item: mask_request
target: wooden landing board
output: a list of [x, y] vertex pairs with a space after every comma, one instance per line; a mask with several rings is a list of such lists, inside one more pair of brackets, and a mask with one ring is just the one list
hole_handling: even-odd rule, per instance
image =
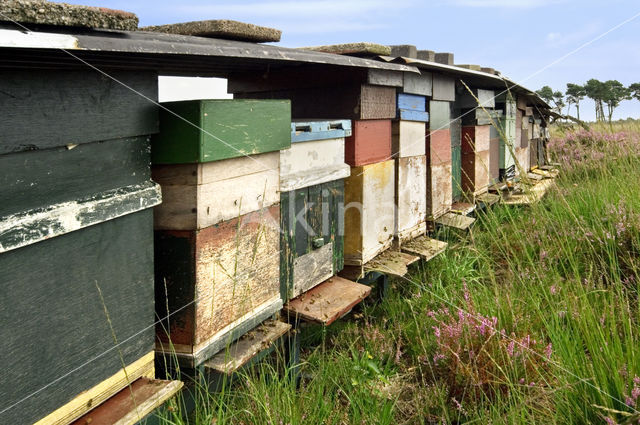
[[435, 220], [436, 223], [443, 226], [457, 229], [462, 230], [466, 230], [475, 222], [474, 218], [458, 214], [452, 213], [447, 213]]
[[491, 192], [495, 193], [499, 193], [508, 189], [508, 186], [504, 183], [500, 182], [489, 186], [488, 190]]
[[372, 288], [337, 276], [335, 276], [312, 289], [306, 293], [288, 302], [283, 309], [285, 313], [302, 318], [307, 321], [315, 322], [327, 326], [343, 316], [370, 294]]
[[269, 320], [247, 333], [234, 343], [227, 349], [221, 351], [208, 361], [204, 363], [204, 367], [226, 375], [230, 375], [243, 366], [262, 351], [270, 348], [272, 344], [291, 329], [291, 325], [277, 320]]
[[476, 206], [475, 204], [463, 202], [457, 202], [451, 205], [451, 212], [464, 215], [467, 215], [471, 213], [475, 210]]
[[534, 181], [539, 181], [544, 179], [545, 178], [541, 175], [536, 173], [530, 172], [527, 173], [527, 178]]
[[102, 404], [75, 421], [70, 425], [131, 425], [136, 424], [177, 393], [184, 386], [181, 381], [158, 380], [146, 378], [140, 378], [135, 381]]
[[554, 179], [545, 179], [532, 186], [525, 187], [522, 193], [513, 194], [507, 198], [503, 200], [503, 203], [507, 205], [529, 205], [540, 201], [554, 183]]
[[536, 174], [548, 179], [554, 178], [558, 176], [559, 172], [558, 170], [553, 169], [549, 171], [541, 169], [535, 169], [530, 171], [532, 172], [530, 173]]
[[446, 250], [448, 244], [445, 242], [430, 238], [426, 236], [421, 236], [403, 244], [401, 248], [405, 253], [416, 255], [423, 259], [425, 261], [429, 261]]
[[475, 198], [477, 203], [482, 203], [487, 206], [490, 206], [495, 204], [500, 201], [501, 198], [500, 195], [488, 193], [484, 193], [484, 194], [479, 195]]
[[403, 252], [394, 250], [387, 250], [376, 257], [363, 266], [365, 272], [372, 271], [377, 271], [386, 274], [401, 277], [408, 273], [408, 266], [419, 260], [421, 258], [418, 256]]

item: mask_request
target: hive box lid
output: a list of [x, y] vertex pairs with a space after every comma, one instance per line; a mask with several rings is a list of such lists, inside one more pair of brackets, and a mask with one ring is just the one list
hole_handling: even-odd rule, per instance
[[291, 146], [291, 105], [289, 100], [226, 100], [195, 100], [163, 103], [160, 115], [160, 133], [152, 139], [152, 162], [159, 164], [208, 162], [280, 150]]
[[349, 137], [352, 133], [351, 120], [335, 119], [337, 120], [293, 120], [291, 123], [291, 143]]

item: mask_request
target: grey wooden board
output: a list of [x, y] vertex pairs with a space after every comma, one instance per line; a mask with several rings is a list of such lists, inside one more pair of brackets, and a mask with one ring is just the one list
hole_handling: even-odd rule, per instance
[[0, 212], [2, 216], [30, 209], [81, 198], [91, 194], [150, 180], [149, 157], [149, 142], [147, 137], [132, 138], [83, 144], [71, 149], [62, 147], [40, 151], [19, 152], [14, 154], [0, 155]]
[[377, 85], [397, 87], [403, 87], [403, 73], [401, 72], [385, 70], [373, 69], [369, 69], [367, 77], [367, 84]]
[[[6, 253], [0, 254], [0, 319], [1, 361], [4, 366], [0, 383], [0, 398], [4, 409], [50, 384], [44, 391], [36, 393], [0, 415], [0, 423], [13, 424], [32, 423], [68, 402], [81, 392], [94, 386], [116, 373], [122, 367], [120, 353], [125, 364], [130, 364], [152, 350], [154, 341], [154, 305], [152, 217], [151, 210], [146, 210]], [[102, 291], [115, 333], [120, 344], [117, 349], [96, 286], [96, 281]], [[93, 359], [87, 366], [80, 366]]]
[[297, 296], [319, 284], [333, 276], [333, 245], [329, 243], [320, 248], [298, 257], [294, 260], [293, 283], [293, 293], [292, 298]]
[[403, 92], [406, 93], [428, 96], [432, 96], [432, 74], [428, 72], [424, 71], [420, 75], [413, 73], [404, 73]]
[[435, 220], [437, 224], [447, 227], [450, 227], [461, 230], [466, 230], [475, 222], [474, 218], [458, 214], [452, 213], [447, 213]]
[[157, 101], [157, 74], [153, 72], [109, 71], [114, 80], [92, 70], [86, 69], [82, 71], [33, 70], [25, 71], [0, 71], [0, 115], [2, 119], [2, 130], [0, 134], [0, 154], [48, 148], [150, 134], [158, 132], [158, 109], [152, 101]]
[[291, 325], [277, 320], [268, 320], [250, 331], [226, 349], [222, 350], [204, 364], [205, 368], [212, 369], [220, 373], [230, 374], [237, 370], [263, 350], [270, 348], [273, 343], [291, 329]]
[[460, 96], [456, 100], [456, 105], [461, 108], [495, 108], [494, 90], [472, 89], [473, 96], [465, 87], [464, 90]]
[[447, 101], [451, 102], [455, 101], [455, 81], [453, 77], [448, 76], [436, 73], [433, 73], [433, 100], [442, 101]]
[[421, 236], [412, 240], [402, 244], [401, 250], [407, 253], [420, 256], [424, 261], [428, 261], [445, 251], [448, 245], [446, 242], [441, 241], [424, 236]]
[[365, 271], [378, 271], [385, 274], [402, 277], [408, 273], [408, 266], [419, 260], [421, 258], [415, 255], [391, 249], [383, 252], [367, 263], [363, 267]]

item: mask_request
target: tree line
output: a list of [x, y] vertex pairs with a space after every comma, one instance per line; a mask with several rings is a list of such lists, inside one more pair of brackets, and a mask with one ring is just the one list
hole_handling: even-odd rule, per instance
[[535, 92], [548, 103], [554, 106], [554, 109], [561, 115], [564, 107], [568, 107], [566, 115], [570, 115], [571, 106], [575, 105], [576, 119], [580, 120], [580, 102], [586, 97], [592, 99], [595, 104], [596, 121], [603, 121], [607, 120], [611, 123], [613, 112], [623, 100], [628, 100], [635, 99], [640, 101], [640, 83], [634, 83], [626, 87], [617, 80], [610, 80], [603, 82], [596, 79], [590, 79], [583, 85], [567, 83], [567, 88], [565, 93], [559, 90], [555, 92], [550, 86], [545, 86]]

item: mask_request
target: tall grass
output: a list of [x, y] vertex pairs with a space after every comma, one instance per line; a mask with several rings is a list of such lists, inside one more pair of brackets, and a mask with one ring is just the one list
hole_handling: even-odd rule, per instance
[[237, 384], [218, 394], [200, 390], [195, 414], [188, 416], [176, 406], [161, 415], [166, 423], [188, 424], [339, 424], [546, 423], [551, 424], [640, 423], [640, 351], [638, 288], [640, 274], [640, 126], [636, 123], [610, 130], [608, 126], [591, 130], [557, 129], [549, 146], [553, 159], [564, 164], [556, 185], [544, 201], [527, 208], [500, 206], [479, 216], [471, 235], [451, 245], [443, 256], [412, 269], [408, 278], [393, 281], [391, 295], [380, 304], [368, 303], [348, 319], [324, 329], [312, 327], [301, 330], [303, 348], [300, 383], [277, 356], [242, 373]]

